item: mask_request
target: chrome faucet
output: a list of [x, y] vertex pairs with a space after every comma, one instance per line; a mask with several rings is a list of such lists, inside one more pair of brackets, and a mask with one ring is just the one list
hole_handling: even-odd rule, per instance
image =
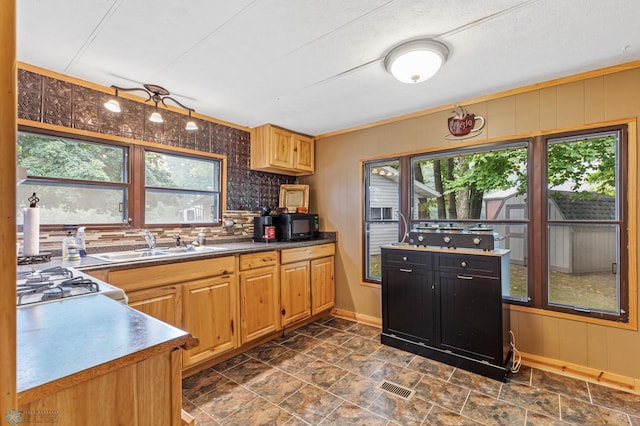
[[150, 231], [146, 230], [145, 230], [143, 234], [143, 236], [150, 250], [156, 248], [156, 238]]

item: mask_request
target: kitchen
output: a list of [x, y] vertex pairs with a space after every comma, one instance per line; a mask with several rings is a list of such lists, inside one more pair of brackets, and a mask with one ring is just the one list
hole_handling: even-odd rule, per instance
[[[380, 287], [362, 285], [360, 218], [358, 214], [348, 215], [343, 213], [359, 211], [361, 160], [380, 158], [388, 155], [426, 149], [424, 140], [433, 140], [433, 148], [446, 145], [442, 138], [446, 131], [446, 120], [450, 115], [450, 105], [415, 115], [348, 132], [324, 135], [317, 139], [315, 156], [316, 172], [313, 176], [298, 178], [298, 184], [309, 184], [312, 189], [310, 203], [324, 219], [323, 230], [340, 232], [336, 263], [336, 308], [369, 323], [380, 322]], [[545, 129], [559, 129], [627, 119], [638, 115], [637, 106], [629, 99], [636, 99], [637, 64], [631, 63], [625, 66], [598, 71], [598, 67], [591, 68], [592, 73], [553, 82], [544, 88], [527, 87], [512, 93], [503, 93], [489, 99], [474, 98], [465, 92], [459, 96], [467, 109], [487, 118], [487, 133], [480, 138], [495, 140]], [[512, 323], [520, 325], [516, 331], [521, 351], [539, 357], [540, 362], [555, 360], [556, 366], [565, 364], [588, 375], [596, 371], [637, 380], [640, 375], [630, 356], [639, 352], [637, 331], [627, 330], [524, 312], [512, 313]], [[3, 172], [10, 176], [15, 164], [8, 160]], [[15, 222], [7, 230], [3, 235], [15, 235]], [[7, 217], [15, 218], [12, 208], [8, 208]], [[12, 242], [7, 240], [4, 252], [13, 252], [8, 249]], [[9, 259], [5, 259], [7, 270], [12, 269]], [[393, 135], [393, 146], [389, 147], [388, 138]], [[8, 185], [4, 193], [15, 191]]]

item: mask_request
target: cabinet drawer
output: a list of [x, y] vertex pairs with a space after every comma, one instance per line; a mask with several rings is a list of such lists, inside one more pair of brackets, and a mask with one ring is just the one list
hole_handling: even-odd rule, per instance
[[262, 267], [267, 266], [275, 265], [277, 261], [277, 251], [269, 251], [267, 252], [262, 252], [246, 254], [240, 255], [240, 259], [239, 262], [240, 266], [240, 270], [244, 270]]
[[493, 256], [473, 255], [441, 254], [436, 261], [436, 268], [442, 271], [445, 271], [468, 274], [474, 274], [499, 278], [500, 276], [500, 258]]
[[430, 257], [428, 253], [411, 250], [398, 250], [392, 249], [392, 250], [383, 250], [384, 262], [390, 265], [397, 266], [408, 265], [415, 266], [430, 267]]
[[282, 250], [281, 255], [281, 264], [283, 264], [316, 258], [330, 256], [335, 254], [335, 244], [331, 243], [321, 245], [311, 246]]
[[124, 292], [162, 286], [164, 285], [189, 281], [201, 278], [229, 274], [234, 272], [235, 268], [235, 256], [227, 256], [225, 257], [174, 263], [155, 266], [151, 266], [122, 270], [109, 271], [109, 283], [121, 288], [126, 291]]

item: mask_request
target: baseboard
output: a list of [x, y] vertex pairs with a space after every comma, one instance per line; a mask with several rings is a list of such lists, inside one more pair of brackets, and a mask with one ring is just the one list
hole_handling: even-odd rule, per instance
[[332, 314], [338, 317], [353, 320], [374, 326], [381, 328], [382, 326], [381, 318], [360, 314], [354, 312], [336, 308], [332, 309]]
[[550, 358], [521, 352], [522, 360], [522, 364], [531, 367], [560, 374], [613, 388], [635, 393], [640, 395], [640, 379], [633, 378], [584, 366]]

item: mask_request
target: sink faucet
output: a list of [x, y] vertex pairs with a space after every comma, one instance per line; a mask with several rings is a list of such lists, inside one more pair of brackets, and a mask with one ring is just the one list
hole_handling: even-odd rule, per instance
[[181, 243], [181, 236], [178, 234], [173, 235], [174, 240], [175, 238], [176, 243], [176, 247], [180, 247]]
[[146, 230], [145, 230], [143, 234], [143, 236], [147, 244], [149, 249], [153, 249], [156, 248], [156, 238], [150, 231]]

